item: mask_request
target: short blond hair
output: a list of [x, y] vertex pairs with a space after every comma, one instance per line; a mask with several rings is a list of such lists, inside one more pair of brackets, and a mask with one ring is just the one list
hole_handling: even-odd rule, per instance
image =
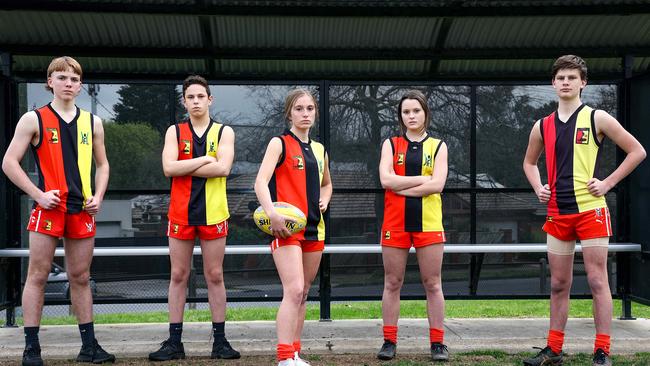
[[[73, 58], [68, 56], [62, 56], [56, 58], [51, 61], [48, 67], [47, 72], [47, 78], [49, 79], [53, 72], [64, 72], [70, 69], [81, 77], [82, 75], [82, 68], [79, 62]], [[53, 91], [46, 82], [45, 89], [51, 92]]]

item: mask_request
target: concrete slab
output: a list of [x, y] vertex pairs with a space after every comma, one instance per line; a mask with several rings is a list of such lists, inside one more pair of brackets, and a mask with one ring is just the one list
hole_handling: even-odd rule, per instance
[[[544, 346], [548, 325], [548, 319], [523, 319], [446, 319], [445, 324], [446, 332], [445, 341], [452, 353], [483, 349], [500, 350], [513, 353], [528, 351], [534, 346]], [[306, 353], [375, 353], [381, 345], [381, 320], [339, 320], [330, 322], [306, 321], [302, 344]], [[120, 357], [146, 357], [149, 352], [156, 350], [158, 346], [168, 335], [168, 324], [143, 324], [96, 325], [96, 336], [104, 348]], [[275, 349], [275, 323], [270, 321], [228, 322], [225, 330], [232, 345], [245, 354], [273, 354]], [[612, 352], [622, 354], [641, 352], [650, 352], [650, 320], [646, 319], [631, 320], [614, 320], [612, 326]], [[73, 358], [81, 346], [77, 326], [43, 326], [40, 332], [41, 344], [45, 358]], [[400, 319], [398, 347], [401, 353], [428, 353], [428, 325], [425, 319]], [[592, 352], [595, 330], [591, 319], [569, 319], [566, 331], [565, 353]], [[207, 323], [184, 323], [183, 340], [187, 355], [208, 356], [211, 348], [211, 325]], [[17, 359], [21, 357], [24, 345], [23, 328], [0, 328], [0, 360]]]

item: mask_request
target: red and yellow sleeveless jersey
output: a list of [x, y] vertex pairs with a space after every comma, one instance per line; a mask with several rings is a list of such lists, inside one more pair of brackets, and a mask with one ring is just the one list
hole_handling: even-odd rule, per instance
[[[226, 177], [218, 177], [206, 178], [187, 175], [172, 178], [172, 185], [168, 218], [175, 223], [186, 225], [212, 225], [225, 221], [229, 216], [226, 192]], [[188, 121], [182, 122], [175, 125], [178, 147], [178, 161], [209, 155], [216, 158], [220, 139], [224, 126], [211, 120], [209, 126], [201, 137], [197, 136], [193, 129], [192, 124]]]
[[593, 209], [607, 207], [605, 197], [595, 197], [588, 191], [587, 183], [591, 178], [595, 177], [600, 179], [599, 164], [601, 153], [600, 147], [602, 142], [598, 141], [595, 125], [594, 116], [595, 110], [583, 104], [576, 110], [566, 122], [562, 122], [554, 112], [540, 121], [540, 130], [544, 144], [546, 159], [548, 182], [551, 192], [551, 197], [547, 206], [548, 215], [569, 214], [581, 213]]
[[38, 144], [32, 147], [39, 179], [38, 186], [42, 191], [59, 190], [61, 201], [55, 209], [61, 211], [71, 213], [77, 213], [83, 210], [87, 199], [92, 196], [91, 179], [91, 169], [93, 158], [93, 114], [78, 108], [74, 119], [68, 123], [49, 104], [35, 110], [38, 119], [39, 137]]
[[[442, 208], [441, 195], [437, 193], [422, 197], [408, 197], [396, 194], [392, 190], [386, 189], [384, 201], [384, 218], [382, 231], [431, 232], [444, 230], [442, 222]], [[435, 163], [435, 158], [443, 141], [428, 136], [420, 142], [409, 141], [406, 137], [398, 136], [389, 139], [393, 152], [393, 167], [395, 174], [403, 176], [432, 176]]]
[[286, 202], [292, 204], [304, 212], [307, 218], [307, 224], [304, 230], [291, 236], [299, 240], [325, 240], [325, 224], [319, 207], [320, 189], [323, 176], [325, 161], [325, 150], [323, 145], [311, 140], [307, 143], [301, 142], [291, 131], [287, 130], [279, 137], [282, 142], [282, 154], [269, 183], [270, 194], [273, 202]]

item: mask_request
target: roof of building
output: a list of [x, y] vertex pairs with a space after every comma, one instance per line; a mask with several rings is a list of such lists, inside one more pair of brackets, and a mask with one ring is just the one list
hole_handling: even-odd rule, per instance
[[626, 71], [625, 56], [629, 73], [646, 73], [650, 65], [650, 1], [632, 0], [497, 1], [451, 0], [420, 1], [374, 0], [269, 1], [199, 0], [43, 0], [39, 1], [3, 2], [0, 6], [0, 52], [4, 52], [5, 74], [12, 58], [11, 73], [21, 77], [40, 77], [52, 57], [66, 54], [80, 59], [88, 76], [99, 78], [163, 79], [182, 78], [191, 72], [205, 75], [212, 79], [259, 80], [280, 80], [349, 79], [353, 80], [522, 79], [547, 78], [552, 61], [561, 54], [574, 53], [587, 58], [592, 78], [622, 78]]

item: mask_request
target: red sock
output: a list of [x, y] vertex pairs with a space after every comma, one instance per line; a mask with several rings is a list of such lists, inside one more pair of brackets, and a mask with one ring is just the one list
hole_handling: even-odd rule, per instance
[[295, 340], [293, 343], [294, 351], [300, 353], [301, 351], [301, 344], [300, 340]]
[[387, 326], [386, 324], [383, 328], [384, 339], [389, 341], [395, 344], [397, 343], [397, 337], [398, 327], [396, 326]]
[[594, 354], [598, 348], [602, 349], [607, 355], [609, 355], [610, 349], [610, 335], [606, 334], [596, 334], [595, 342], [594, 347]]
[[294, 357], [294, 346], [291, 344], [277, 344], [276, 349], [277, 360], [282, 361], [288, 359], [293, 359]]
[[442, 344], [443, 343], [444, 333], [444, 329], [430, 328], [429, 331], [430, 343], [438, 343]]
[[551, 348], [551, 349], [554, 353], [559, 354], [562, 350], [564, 338], [564, 332], [557, 330], [550, 329], [548, 333], [547, 346]]

